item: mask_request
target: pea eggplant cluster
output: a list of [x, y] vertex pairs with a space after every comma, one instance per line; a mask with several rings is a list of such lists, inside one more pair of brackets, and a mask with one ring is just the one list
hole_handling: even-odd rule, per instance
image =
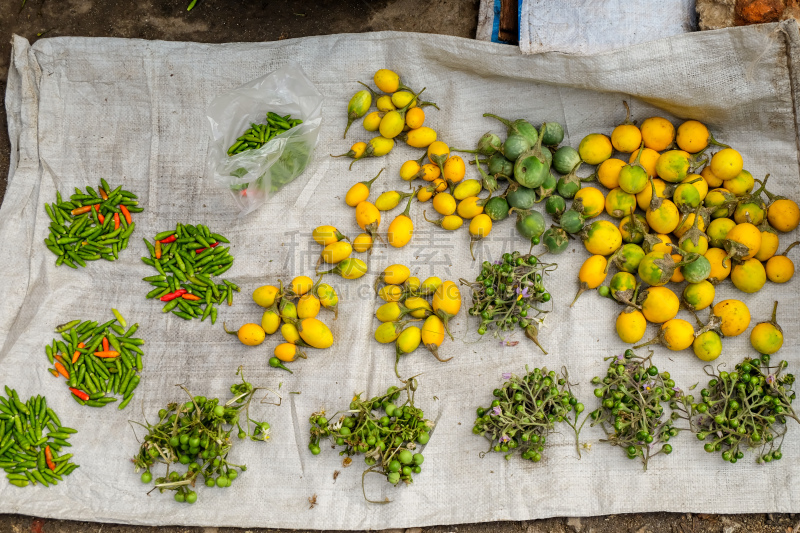
[[112, 309], [115, 318], [100, 325], [95, 321], [74, 320], [58, 326], [55, 331], [61, 335], [61, 339], [53, 339], [52, 343], [45, 346], [45, 351], [52, 368], [47, 370], [55, 377], [63, 377], [66, 381], [72, 398], [81, 405], [101, 407], [117, 401], [113, 394], [123, 397], [118, 409], [122, 410], [129, 404], [140, 381], [139, 373], [143, 368], [143, 340], [133, 336], [138, 329], [138, 323], [128, 328], [126, 320], [116, 309]]
[[[421, 473], [424, 457], [418, 447], [428, 444], [434, 426], [433, 422], [424, 418], [424, 412], [414, 405], [414, 394], [418, 385], [416, 379], [411, 379], [402, 387], [390, 386], [385, 394], [364, 401], [358, 393], [349, 405], [349, 410], [342, 414], [336, 413], [328, 419], [324, 410], [312, 414], [309, 419], [311, 426], [310, 430], [309, 449], [314, 456], [321, 452], [320, 442], [327, 437], [334, 446], [345, 447], [339, 455], [346, 455], [345, 466], [350, 465], [352, 455], [363, 454], [367, 467], [364, 474], [375, 473], [385, 476], [389, 483], [396, 485], [401, 481], [411, 485], [415, 474]], [[402, 403], [398, 403], [403, 392], [406, 398]]]
[[[381, 323], [375, 330], [374, 337], [379, 343], [386, 344], [394, 342], [396, 347], [395, 374], [400, 378], [398, 367], [401, 356], [411, 354], [423, 344], [439, 361], [446, 362], [452, 358], [443, 359], [438, 352], [445, 339], [445, 333], [453, 339], [448, 323], [459, 313], [461, 306], [461, 295], [457, 285], [451, 281], [432, 276], [422, 281], [417, 276], [412, 276], [409, 268], [401, 263], [387, 266], [376, 281], [375, 287], [377, 294], [385, 303], [376, 310], [376, 317]], [[424, 320], [420, 327], [410, 324]], [[432, 297], [429, 303], [427, 297]]]
[[49, 228], [50, 234], [45, 240], [45, 244], [50, 251], [57, 255], [56, 266], [66, 265], [72, 268], [86, 267], [86, 262], [102, 259], [113, 261], [118, 259], [120, 251], [126, 249], [131, 235], [135, 228], [131, 213], [141, 212], [136, 194], [118, 187], [112, 190], [105, 179], [101, 179], [101, 185], [97, 190], [87, 186], [85, 192], [75, 187], [75, 192], [68, 200], [64, 200], [60, 192], [56, 192], [56, 203], [44, 205], [51, 222]]
[[[142, 424], [136, 423], [148, 431], [133, 462], [137, 472], [144, 469], [140, 480], [146, 485], [153, 481], [152, 469], [159, 464], [166, 465], [167, 475], [155, 479], [155, 488], [162, 492], [172, 489], [176, 502], [194, 504], [197, 500], [197, 493], [193, 490], [201, 478], [207, 487], [227, 488], [248, 467], [229, 462], [228, 458], [233, 446], [231, 435], [236, 428], [239, 440], [265, 441], [269, 439], [270, 425], [266, 422], [259, 422], [250, 418], [249, 407], [254, 394], [259, 390], [241, 376], [241, 383], [232, 384], [230, 391], [233, 397], [227, 401], [203, 396], [193, 396], [184, 388], [189, 398], [186, 403], [171, 403], [158, 412], [158, 422], [153, 425], [146, 421]], [[183, 473], [171, 469], [176, 468], [178, 463], [188, 467]]]
[[744, 451], [751, 449], [757, 450], [757, 463], [767, 463], [782, 459], [781, 447], [786, 434], [788, 420], [800, 421], [791, 404], [797, 395], [793, 390], [794, 376], [785, 372], [788, 366], [787, 361], [781, 361], [776, 365], [770, 366], [770, 355], [763, 354], [758, 358], [745, 358], [731, 372], [719, 371], [707, 366], [706, 371], [711, 377], [706, 387], [701, 390], [699, 399], [687, 396], [679, 400], [691, 429], [700, 441], [705, 441], [704, 448], [707, 453], [720, 453], [723, 460], [734, 464], [744, 457]]
[[542, 460], [548, 436], [556, 430], [557, 424], [565, 423], [574, 430], [577, 448], [580, 426], [577, 425], [579, 416], [584, 410], [584, 406], [571, 392], [565, 369], [560, 373], [544, 368], [535, 368], [530, 372], [526, 366], [526, 375], [509, 374], [505, 376], [508, 380], [500, 387], [493, 391], [494, 399], [488, 407], [479, 407], [476, 411], [477, 416], [472, 430], [473, 434], [485, 437], [490, 443], [489, 452], [497, 452], [505, 454], [506, 461], [518, 450], [523, 459], [538, 462]]
[[334, 320], [338, 314], [338, 296], [333, 286], [322, 282], [322, 276], [315, 284], [309, 276], [296, 276], [285, 290], [280, 280], [278, 286], [266, 285], [257, 288], [252, 295], [254, 302], [265, 309], [260, 324], [250, 323], [243, 325], [236, 331], [225, 331], [231, 334], [237, 334], [239, 340], [245, 345], [254, 346], [260, 345], [268, 335], [272, 335], [280, 329], [284, 342], [277, 345], [274, 350], [274, 356], [267, 361], [272, 368], [280, 368], [292, 373], [283, 363], [295, 361], [297, 357], [305, 359], [307, 355], [302, 348], [326, 349], [333, 345], [333, 335], [328, 326], [317, 318], [322, 307], [334, 312]]
[[495, 337], [506, 331], [512, 331], [518, 324], [524, 331], [526, 336], [530, 339], [546, 354], [538, 339], [539, 326], [544, 322], [548, 309], [544, 309], [541, 305], [552, 300], [544, 285], [544, 278], [557, 268], [556, 264], [541, 263], [535, 255], [516, 252], [503, 254], [502, 259], [496, 262], [484, 261], [480, 273], [473, 283], [461, 278], [460, 283], [471, 287], [473, 305], [469, 311], [469, 315], [481, 317], [481, 321], [477, 331], [482, 336], [489, 330], [494, 330]]
[[71, 462], [72, 454], [60, 454], [62, 448], [72, 446], [67, 440], [78, 431], [63, 425], [56, 413], [48, 407], [45, 397], [39, 395], [22, 402], [16, 391], [5, 386], [6, 398], [0, 397], [0, 468], [4, 469], [9, 484], [19, 487], [24, 487], [40, 483], [44, 486], [56, 485], [79, 466]]
[[232, 267], [234, 259], [230, 252], [230, 248], [218, 245], [231, 242], [221, 234], [213, 233], [204, 225], [186, 225], [178, 223], [175, 230], [169, 230], [156, 234], [153, 243], [143, 238], [151, 257], [142, 257], [142, 262], [155, 268], [159, 274], [142, 278], [155, 288], [147, 294], [146, 298], [151, 299], [156, 298], [165, 303], [162, 312], [166, 313], [170, 312], [186, 320], [199, 318], [203, 321], [210, 316], [212, 325], [217, 319], [217, 305], [227, 301], [228, 305], [232, 305], [234, 292], [240, 292], [239, 286], [225, 279], [219, 285], [211, 278], [220, 275]]
[[[606, 443], [624, 448], [629, 459], [640, 459], [645, 470], [650, 459], [659, 454], [669, 454], [673, 451], [669, 439], [678, 435], [679, 429], [674, 426], [674, 420], [678, 418], [677, 409], [683, 396], [668, 372], [661, 372], [652, 362], [652, 352], [646, 357], [637, 356], [633, 350], [627, 349], [623, 356], [611, 356], [605, 378], [596, 377], [591, 381], [596, 386], [594, 394], [601, 402], [600, 407], [590, 413], [592, 427], [599, 424], [607, 435]], [[675, 414], [668, 417], [664, 405], [671, 405]]]

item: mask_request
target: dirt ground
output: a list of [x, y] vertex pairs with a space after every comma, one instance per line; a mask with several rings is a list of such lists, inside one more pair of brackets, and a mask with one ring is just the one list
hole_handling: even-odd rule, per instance
[[[390, 30], [436, 33], [474, 38], [477, 20], [478, 0], [318, 0], [313, 3], [300, 0], [199, 0], [193, 11], [186, 13], [187, 0], [144, 0], [120, 3], [113, 0], [27, 0], [23, 8], [21, 0], [4, 0], [0, 5], [0, 91], [4, 98], [9, 64], [11, 35], [16, 33], [34, 41], [45, 31], [44, 37], [69, 36], [115, 37], [209, 42], [266, 41], [322, 34]], [[614, 515], [580, 519], [560, 518], [526, 522], [508, 522], [407, 529], [406, 533], [745, 533], [797, 533], [800, 529], [800, 515], [703, 515], [652, 513], [633, 515]], [[227, 528], [143, 527], [41, 519], [25, 516], [0, 514], [0, 533], [233, 533], [245, 530]], [[4, 104], [0, 110], [0, 202], [5, 192], [10, 149]], [[265, 533], [285, 531], [257, 529], [248, 531]], [[399, 533], [405, 530], [388, 530]]]

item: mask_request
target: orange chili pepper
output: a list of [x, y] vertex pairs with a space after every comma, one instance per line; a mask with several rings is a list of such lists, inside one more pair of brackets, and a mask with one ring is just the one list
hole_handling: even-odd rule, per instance
[[54, 366], [58, 373], [62, 375], [65, 379], [69, 379], [69, 373], [66, 369], [60, 362], [56, 362]]
[[[71, 362], [72, 364], [76, 363], [81, 353], [80, 351], [76, 350], [73, 355]], [[78, 344], [78, 348], [83, 348], [86, 346], [82, 342]]]
[[155, 251], [156, 259], [160, 259], [162, 255], [161, 242], [157, 240], [155, 242]]
[[102, 214], [98, 214], [98, 219], [101, 225], [104, 223], [105, 219], [104, 215]]
[[109, 349], [109, 342], [106, 336], [102, 340], [103, 351], [108, 351]]
[[119, 229], [120, 223], [120, 218], [118, 213], [115, 213], [114, 216], [114, 228], [115, 230]]
[[52, 471], [56, 470], [56, 465], [52, 457], [52, 453], [49, 445], [47, 445], [45, 449], [45, 457], [47, 465], [48, 468]]
[[94, 352], [95, 357], [106, 358], [112, 358], [117, 357], [119, 356], [119, 352], [111, 350], [112, 351], [100, 351]]
[[186, 300], [197, 301], [201, 299], [201, 298], [195, 295], [186, 293], [188, 294], [184, 294], [180, 297]]
[[101, 187], [100, 188], [99, 186], [98, 191], [100, 195], [103, 200], [107, 200], [108, 198], [108, 196], [105, 190]]
[[61, 354], [55, 354], [55, 356], [54, 356], [56, 360], [63, 362], [63, 358], [62, 358]]
[[123, 205], [119, 205], [119, 208], [122, 212], [125, 218], [126, 222], [130, 225], [132, 222], [132, 218], [130, 213], [127, 207]]
[[56, 370], [52, 369], [48, 369], [53, 376], [58, 377], [59, 373]]
[[71, 214], [74, 216], [80, 215], [89, 212], [92, 208], [92, 206], [81, 206], [83, 207], [76, 208], [71, 211]]
[[99, 204], [94, 204], [94, 206], [93, 206], [95, 210], [95, 211], [99, 213], [100, 212], [100, 208]]

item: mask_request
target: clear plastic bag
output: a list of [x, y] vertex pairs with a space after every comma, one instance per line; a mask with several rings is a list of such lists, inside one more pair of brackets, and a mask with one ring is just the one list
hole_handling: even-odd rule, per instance
[[[317, 143], [321, 124], [322, 96], [297, 62], [289, 62], [283, 67], [217, 97], [210, 103], [207, 114], [211, 127], [212, 139], [208, 161], [215, 183], [224, 188], [232, 195], [239, 208], [240, 217], [248, 214], [263, 204], [270, 195], [299, 176], [310, 162]], [[252, 124], [265, 124], [268, 111], [301, 119], [303, 123], [275, 137], [260, 148], [248, 150], [229, 157], [227, 151]]]

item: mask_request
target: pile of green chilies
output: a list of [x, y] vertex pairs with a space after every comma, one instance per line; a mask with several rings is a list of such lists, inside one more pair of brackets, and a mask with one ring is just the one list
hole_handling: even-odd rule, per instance
[[251, 123], [251, 127], [240, 136], [227, 152], [230, 156], [249, 150], [260, 148], [276, 136], [283, 133], [296, 126], [302, 124], [303, 121], [299, 119], [292, 119], [290, 115], [280, 116], [272, 112], [268, 112], [266, 116], [267, 124], [259, 124]]
[[48, 371], [57, 377], [61, 375], [66, 379], [73, 398], [79, 404], [94, 407], [101, 407], [117, 401], [111, 394], [120, 395], [124, 398], [117, 409], [124, 409], [131, 400], [140, 380], [137, 373], [143, 369], [142, 350], [143, 340], [132, 336], [138, 328], [139, 324], [134, 324], [126, 330], [127, 322], [117, 310], [112, 308], [115, 318], [102, 324], [92, 321], [73, 320], [55, 328], [56, 333], [60, 333], [63, 340], [54, 339], [45, 349], [49, 362], [55, 366]]
[[[21, 402], [16, 391], [5, 386], [7, 398], [0, 397], [0, 468], [4, 468], [9, 484], [21, 487], [39, 483], [47, 487], [55, 484], [80, 466], [70, 462], [72, 454], [58, 455], [62, 448], [72, 446], [66, 441], [76, 430], [63, 426], [59, 418], [47, 405], [46, 399], [42, 396], [31, 397], [26, 403]], [[43, 435], [45, 428], [49, 432]]]
[[63, 200], [60, 191], [56, 193], [57, 201], [53, 204], [45, 204], [46, 211], [51, 220], [49, 237], [44, 240], [46, 247], [57, 255], [56, 266], [64, 264], [72, 268], [85, 267], [87, 261], [103, 259], [113, 261], [118, 259], [119, 250], [124, 250], [135, 227], [130, 214], [141, 212], [136, 195], [119, 187], [112, 190], [105, 180], [101, 178], [101, 187], [96, 191], [91, 187], [87, 187], [85, 193], [77, 188], [68, 201]]
[[178, 223], [175, 230], [164, 231], [156, 235], [154, 244], [144, 239], [150, 253], [150, 257], [142, 257], [143, 262], [154, 267], [159, 274], [142, 278], [156, 288], [147, 294], [148, 299], [157, 298], [166, 303], [163, 309], [164, 313], [170, 312], [186, 320], [200, 317], [202, 321], [210, 316], [212, 324], [216, 322], [217, 312], [215, 305], [227, 301], [228, 305], [232, 305], [233, 291], [240, 291], [238, 286], [226, 279], [219, 285], [210, 278], [222, 274], [232, 266], [234, 258], [230, 255], [229, 248], [217, 245], [231, 242], [222, 235], [212, 232], [204, 225], [185, 225]]

